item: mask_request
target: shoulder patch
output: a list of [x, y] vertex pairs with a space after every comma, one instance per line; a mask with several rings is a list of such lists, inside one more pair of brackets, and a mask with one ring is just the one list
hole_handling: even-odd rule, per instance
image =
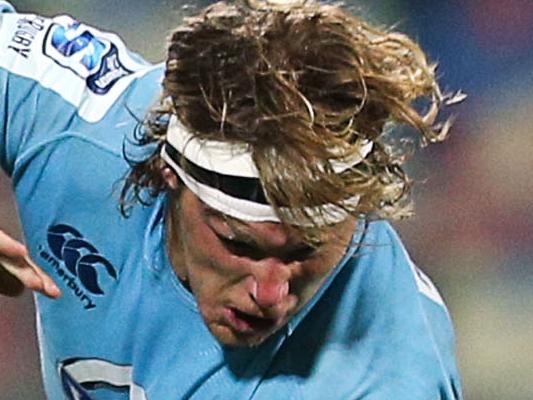
[[[132, 74], [134, 70], [138, 69], [138, 64], [127, 57], [119, 57], [119, 52], [116, 44], [110, 39], [86, 26], [68, 16], [62, 16], [55, 19], [47, 32], [44, 45], [44, 54], [61, 66], [68, 69], [86, 81], [88, 89], [96, 94], [103, 95], [109, 92], [120, 79]], [[130, 64], [128, 68], [125, 64]]]
[[0, 28], [0, 67], [14, 74], [35, 80], [43, 87], [58, 93], [63, 99], [77, 108], [79, 116], [92, 123], [100, 120], [133, 80], [151, 70], [152, 66], [139, 60], [131, 55], [120, 38], [115, 34], [103, 32], [79, 22], [69, 16], [59, 16], [53, 19], [49, 19], [34, 15], [4, 14]]

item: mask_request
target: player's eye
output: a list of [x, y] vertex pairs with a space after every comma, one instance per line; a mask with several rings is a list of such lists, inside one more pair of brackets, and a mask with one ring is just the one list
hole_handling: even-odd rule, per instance
[[219, 239], [227, 250], [231, 252], [231, 253], [240, 257], [244, 257], [249, 258], [254, 260], [258, 260], [262, 259], [266, 257], [265, 251], [250, 243], [243, 241], [228, 238], [223, 236], [217, 235]]
[[236, 239], [231, 239], [216, 232], [216, 235], [225, 248], [235, 256], [248, 258], [254, 260], [260, 260], [271, 256], [275, 256], [287, 263], [297, 261], [301, 262], [309, 259], [315, 255], [319, 248], [307, 244], [303, 244], [293, 248], [275, 253], [275, 254], [260, 247], [253, 242]]
[[288, 252], [286, 256], [284, 257], [289, 261], [304, 261], [312, 257], [316, 254], [317, 250], [318, 249], [309, 245], [303, 245], [289, 252]]

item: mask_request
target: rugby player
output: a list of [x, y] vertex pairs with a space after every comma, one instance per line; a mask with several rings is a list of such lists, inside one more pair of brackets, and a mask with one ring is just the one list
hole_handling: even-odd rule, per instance
[[348, 399], [399, 400], [461, 399], [461, 387], [454, 354], [453, 327], [444, 303], [431, 281], [415, 266], [388, 220], [410, 214], [410, 181], [403, 169], [405, 150], [387, 139], [398, 125], [412, 126], [423, 144], [444, 140], [451, 124], [436, 120], [439, 109], [460, 99], [440, 92], [434, 68], [418, 45], [404, 35], [375, 27], [339, 6], [310, 1], [216, 3], [185, 20], [170, 36], [165, 63], [153, 66], [127, 50], [120, 38], [79, 22], [70, 16], [46, 17], [17, 13], [7, 2], [0, 2], [0, 164], [12, 179], [25, 237], [24, 245], [1, 233], [2, 294], [14, 295], [24, 287], [35, 289], [38, 331], [45, 390], [49, 399]]

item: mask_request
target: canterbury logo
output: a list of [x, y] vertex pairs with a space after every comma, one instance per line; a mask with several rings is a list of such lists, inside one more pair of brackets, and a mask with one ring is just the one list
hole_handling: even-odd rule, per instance
[[65, 266], [70, 273], [78, 278], [80, 282], [85, 289], [93, 294], [103, 295], [104, 293], [99, 284], [98, 279], [99, 273], [104, 273], [116, 280], [117, 278], [117, 272], [110, 262], [100, 254], [96, 248], [84, 239], [82, 235], [74, 228], [68, 225], [60, 224], [50, 227], [47, 234], [48, 244], [51, 251], [56, 258], [63, 261]]

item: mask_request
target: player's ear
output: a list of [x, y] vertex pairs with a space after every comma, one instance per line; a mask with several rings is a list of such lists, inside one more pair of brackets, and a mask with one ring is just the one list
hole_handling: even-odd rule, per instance
[[167, 166], [163, 168], [161, 172], [164, 179], [168, 187], [174, 190], [178, 189], [178, 179], [175, 173], [170, 167]]

